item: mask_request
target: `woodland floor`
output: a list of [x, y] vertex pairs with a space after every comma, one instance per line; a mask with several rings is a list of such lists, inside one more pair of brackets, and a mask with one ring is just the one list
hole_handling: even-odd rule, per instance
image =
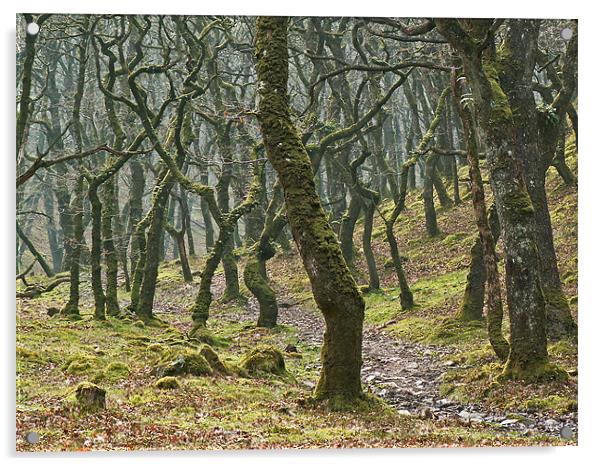
[[[82, 320], [75, 321], [46, 315], [49, 307], [59, 307], [66, 301], [67, 285], [63, 285], [37, 299], [17, 300], [17, 366], [16, 447], [18, 451], [79, 450], [400, 447], [563, 445], [577, 443], [576, 436], [569, 440], [559, 437], [559, 429], [567, 424], [577, 434], [577, 345], [571, 340], [549, 343], [550, 358], [570, 371], [569, 381], [531, 385], [513, 382], [496, 383], [501, 367], [490, 348], [484, 325], [460, 323], [453, 318], [464, 289], [469, 249], [475, 236], [469, 198], [451, 209], [438, 211], [441, 234], [435, 238], [426, 238], [419, 194], [411, 195], [396, 232], [417, 306], [410, 311], [400, 312], [381, 221], [375, 224], [374, 245], [384, 291], [366, 295], [363, 381], [371, 401], [351, 411], [336, 411], [308, 402], [318, 376], [323, 323], [313, 301], [309, 285], [296, 254], [279, 254], [269, 265], [269, 273], [279, 294], [279, 325], [273, 329], [256, 329], [257, 302], [214, 304], [208, 324], [211, 343], [227, 366], [234, 368], [248, 350], [260, 344], [271, 344], [284, 352], [287, 372], [284, 376], [245, 377], [232, 376], [181, 377], [179, 390], [156, 389], [153, 367], [181, 352], [198, 347], [185, 336], [190, 324], [187, 308], [192, 302], [199, 282], [184, 284], [176, 260], [161, 264], [155, 312], [164, 324], [148, 326], [130, 319], [99, 322], [92, 320], [92, 297], [88, 281], [82, 284]], [[564, 187], [552, 173], [548, 192], [562, 279], [576, 318], [577, 308], [577, 189]], [[88, 379], [108, 390], [107, 410], [96, 413], [80, 412], [73, 398], [76, 385]], [[24, 441], [24, 433], [34, 431], [42, 435], [39, 443], [31, 446]], [[358, 283], [364, 283], [363, 257], [358, 250]], [[214, 292], [217, 299], [224, 281], [221, 272], [215, 279]], [[121, 305], [128, 304], [128, 294], [120, 288]], [[193, 270], [199, 270], [203, 258], [192, 260]], [[299, 353], [285, 351], [288, 344], [295, 346]]]

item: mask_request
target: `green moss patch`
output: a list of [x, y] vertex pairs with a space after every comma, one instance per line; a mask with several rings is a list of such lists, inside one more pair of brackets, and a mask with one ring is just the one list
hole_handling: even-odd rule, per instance
[[88, 373], [96, 367], [97, 363], [97, 358], [83, 354], [77, 354], [67, 359], [67, 361], [63, 364], [62, 369], [66, 372], [73, 375], [82, 375]]
[[187, 351], [178, 354], [170, 360], [170, 361], [155, 368], [155, 372], [157, 376], [162, 377], [169, 376], [188, 375], [199, 376], [210, 375], [214, 372], [210, 364], [202, 355], [192, 351]]
[[180, 385], [176, 377], [170, 376], [165, 376], [167, 377], [163, 377], [156, 381], [155, 385], [158, 389], [165, 390], [172, 390], [179, 389]]
[[251, 375], [259, 375], [268, 373], [278, 375], [284, 375], [286, 372], [284, 357], [281, 351], [271, 346], [261, 345], [248, 352], [242, 359], [239, 365]]

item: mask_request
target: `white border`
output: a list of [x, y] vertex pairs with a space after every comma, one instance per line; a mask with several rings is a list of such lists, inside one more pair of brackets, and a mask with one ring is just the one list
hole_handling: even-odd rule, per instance
[[2, 94], [1, 128], [4, 151], [2, 155], [0, 216], [5, 227], [0, 230], [3, 239], [0, 259], [2, 274], [0, 281], [4, 306], [0, 308], [4, 338], [1, 344], [3, 373], [0, 388], [2, 395], [2, 422], [0, 426], [0, 440], [3, 454], [11, 464], [16, 460], [14, 430], [14, 372], [15, 368], [14, 341], [14, 206], [15, 58], [14, 51], [15, 13], [20, 12], [191, 14], [271, 14], [335, 16], [370, 16], [529, 17], [578, 18], [580, 38], [579, 109], [580, 114], [579, 207], [579, 270], [580, 312], [579, 447], [549, 448], [386, 450], [368, 450], [245, 452], [114, 453], [25, 455], [19, 455], [25, 464], [40, 460], [49, 465], [70, 461], [98, 464], [108, 461], [151, 465], [174, 459], [190, 464], [211, 463], [256, 465], [282, 464], [293, 465], [323, 460], [333, 464], [365, 463], [372, 460], [382, 464], [417, 463], [421, 464], [471, 465], [543, 462], [547, 464], [589, 464], [600, 444], [597, 433], [602, 432], [600, 357], [600, 330], [602, 326], [599, 294], [602, 259], [600, 255], [600, 192], [596, 189], [602, 170], [598, 124], [602, 110], [600, 99], [600, 25], [594, 22], [600, 17], [586, 2], [505, 0], [497, 3], [439, 0], [405, 2], [401, 1], [376, 2], [351, 0], [306, 0], [296, 3], [291, 2], [235, 0], [216, 2], [169, 0], [101, 0], [93, 3], [69, 0], [21, 0], [10, 5], [1, 2], [2, 70], [0, 75]]

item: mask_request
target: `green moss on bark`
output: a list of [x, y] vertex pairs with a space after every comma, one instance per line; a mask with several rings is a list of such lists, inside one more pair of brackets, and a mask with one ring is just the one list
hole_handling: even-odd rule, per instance
[[500, 80], [497, 68], [497, 63], [492, 60], [488, 60], [483, 63], [483, 69], [491, 87], [491, 107], [489, 115], [490, 121], [492, 125], [504, 124], [512, 121], [513, 114], [507, 96], [504, 92], [500, 84]]

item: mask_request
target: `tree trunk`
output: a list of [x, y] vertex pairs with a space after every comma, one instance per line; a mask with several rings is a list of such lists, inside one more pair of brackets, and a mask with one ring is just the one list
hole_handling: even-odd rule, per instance
[[327, 399], [335, 405], [356, 401], [362, 395], [360, 375], [361, 364], [362, 330], [365, 305], [344, 259], [336, 237], [329, 224], [316, 191], [310, 159], [291, 120], [287, 92], [288, 70], [287, 27], [288, 17], [260, 17], [257, 21], [256, 50], [259, 103], [258, 115], [268, 158], [278, 174], [283, 189], [288, 220], [311, 283], [315, 300], [326, 320], [326, 328], [321, 356], [322, 366], [320, 378], [314, 394], [319, 399]]
[[484, 285], [487, 280], [487, 324], [489, 340], [497, 356], [504, 362], [508, 356], [509, 346], [502, 333], [503, 307], [495, 249], [496, 244], [500, 234], [499, 221], [494, 209], [488, 222], [485, 201], [485, 193], [478, 158], [479, 151], [476, 121], [469, 108], [462, 104], [461, 96], [467, 93], [467, 89], [461, 89], [455, 70], [451, 77], [454, 102], [463, 126], [471, 184], [471, 193], [474, 213], [479, 233], [477, 240], [471, 251], [471, 265], [460, 315], [464, 319], [476, 318], [481, 319], [484, 299]]
[[95, 319], [101, 320], [105, 320], [106, 298], [103, 290], [102, 277], [101, 256], [102, 240], [101, 236], [102, 230], [102, 205], [98, 195], [98, 184], [93, 180], [90, 185], [88, 191], [88, 197], [91, 204], [92, 229], [91, 236], [91, 252], [90, 256], [91, 270], [91, 283], [95, 306], [94, 315]]
[[369, 275], [369, 290], [372, 291], [380, 289], [380, 282], [374, 254], [372, 250], [372, 236], [374, 217], [376, 206], [375, 201], [368, 199], [364, 203], [364, 228], [362, 236], [362, 242], [364, 255], [365, 257]]
[[521, 130], [516, 132], [515, 144], [521, 151], [519, 160], [522, 161], [526, 187], [532, 204], [534, 233], [539, 257], [540, 275], [541, 284], [546, 302], [547, 337], [554, 340], [576, 334], [577, 329], [570, 312], [570, 308], [563, 291], [558, 268], [545, 185], [546, 172], [555, 154], [561, 123], [554, 120], [538, 125], [538, 119], [547, 117], [538, 114], [531, 85], [536, 56], [539, 20], [517, 20], [510, 22], [504, 45], [504, 53], [498, 63], [501, 86], [508, 98], [508, 102], [512, 110], [514, 124]]
[[19, 237], [27, 247], [36, 260], [40, 265], [48, 277], [52, 277], [54, 274], [53, 269], [49, 265], [42, 254], [37, 250], [33, 244], [22, 230], [17, 221], [16, 226], [16, 230]]
[[106, 270], [105, 276], [106, 280], [106, 313], [110, 316], [117, 316], [120, 312], [117, 294], [118, 257], [115, 245], [113, 223], [118, 211], [118, 200], [115, 194], [115, 179], [110, 179], [103, 183], [102, 192], [103, 201], [102, 220], [102, 228], [103, 246]]
[[354, 250], [353, 237], [356, 225], [362, 209], [362, 201], [359, 195], [355, 193], [352, 193], [348, 209], [342, 219], [339, 237], [341, 250], [346, 263], [350, 270], [354, 270]]
[[[475, 46], [474, 30], [468, 33], [457, 20], [435, 19], [439, 31], [450, 43], [462, 59], [463, 67], [471, 85], [478, 117], [485, 134], [486, 154], [492, 188], [503, 234], [505, 258], [507, 299], [510, 318], [510, 353], [504, 371], [505, 377], [516, 378], [541, 379], [550, 369], [547, 349], [545, 309], [545, 301], [540, 282], [537, 245], [535, 236], [534, 209], [525, 184], [520, 162], [525, 158], [525, 148], [517, 143], [517, 132], [520, 132], [513, 122], [513, 114], [506, 95], [501, 88], [495, 62], [495, 50], [489, 42], [489, 56], [482, 62], [481, 49]], [[477, 23], [473, 21], [471, 25], [487, 27], [487, 22]], [[478, 40], [487, 34], [486, 30]]]
[[426, 230], [429, 236], [433, 237], [439, 233], [433, 195], [433, 174], [435, 170], [435, 164], [436, 160], [435, 155], [431, 154], [426, 157], [424, 176], [423, 193], [423, 201], [424, 205]]

